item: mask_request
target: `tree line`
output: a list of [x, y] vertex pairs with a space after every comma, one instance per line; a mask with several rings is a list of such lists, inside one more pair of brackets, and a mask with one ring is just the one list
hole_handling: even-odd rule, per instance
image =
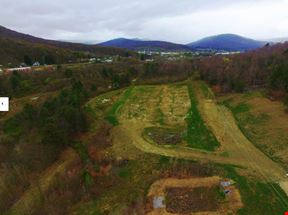
[[217, 56], [198, 59], [193, 61], [193, 69], [199, 72], [201, 78], [206, 81], [211, 85], [217, 85], [221, 88], [221, 92], [231, 92], [229, 91], [241, 92], [257, 88], [264, 88], [271, 92], [274, 91], [281, 91], [288, 94], [288, 43], [284, 44], [279, 44], [272, 46], [267, 46], [257, 50], [245, 53], [226, 56]]

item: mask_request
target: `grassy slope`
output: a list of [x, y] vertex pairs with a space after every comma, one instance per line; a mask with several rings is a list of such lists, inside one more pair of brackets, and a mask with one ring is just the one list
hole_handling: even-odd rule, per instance
[[197, 148], [209, 151], [214, 151], [217, 147], [221, 146], [217, 140], [214, 135], [206, 126], [200, 113], [198, 109], [198, 103], [193, 88], [192, 83], [188, 82], [188, 90], [191, 102], [191, 107], [189, 111], [186, 119], [187, 125], [187, 142], [190, 147]]
[[[261, 112], [256, 114], [252, 111], [256, 108], [254, 105], [250, 105], [249, 101], [253, 99], [255, 95], [257, 98], [259, 96], [257, 93], [254, 95], [242, 95], [239, 100], [238, 95], [234, 101], [233, 98], [227, 99], [222, 102], [225, 106], [229, 108], [233, 114], [236, 120], [239, 127], [246, 137], [252, 141], [255, 145], [261, 151], [274, 161], [277, 162], [286, 168], [288, 167], [286, 162], [282, 158], [279, 154], [279, 149], [285, 146], [287, 139], [287, 135], [285, 135], [278, 130], [272, 126], [272, 128], [268, 130], [265, 128], [265, 124], [272, 124], [277, 123], [272, 120], [269, 112]], [[270, 145], [265, 144], [269, 138]]]

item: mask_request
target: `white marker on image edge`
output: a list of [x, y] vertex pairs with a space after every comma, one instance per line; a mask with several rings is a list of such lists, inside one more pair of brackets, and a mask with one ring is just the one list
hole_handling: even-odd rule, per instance
[[0, 110], [1, 112], [4, 111], [2, 112], [6, 111], [5, 112], [9, 111], [9, 97], [0, 97]]

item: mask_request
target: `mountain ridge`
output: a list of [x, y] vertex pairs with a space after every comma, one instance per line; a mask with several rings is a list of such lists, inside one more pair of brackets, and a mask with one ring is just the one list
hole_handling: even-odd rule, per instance
[[187, 44], [190, 48], [195, 49], [209, 49], [227, 51], [247, 51], [263, 47], [263, 46], [269, 42], [265, 41], [260, 41], [248, 38], [234, 34], [229, 33], [227, 34], [223, 34], [206, 37], [197, 41]]
[[217, 35], [206, 37], [188, 44], [182, 44], [174, 43], [166, 41], [150, 40], [131, 39], [123, 38], [118, 38], [97, 44], [104, 47], [114, 47], [123, 48], [136, 51], [144, 50], [153, 51], [193, 51], [205, 50], [228, 51], [247, 51], [263, 47], [266, 44], [270, 42], [266, 41], [261, 41], [244, 37], [239, 35], [233, 34], [221, 34]]
[[153, 51], [191, 51], [189, 47], [185, 45], [165, 41], [151, 40], [130, 39], [124, 38], [118, 38], [111, 40], [97, 44], [104, 47], [115, 47], [138, 51], [142, 50]]

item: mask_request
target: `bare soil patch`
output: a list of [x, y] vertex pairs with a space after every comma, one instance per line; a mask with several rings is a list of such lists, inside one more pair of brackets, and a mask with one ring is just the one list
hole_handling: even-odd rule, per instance
[[173, 129], [165, 128], [151, 127], [153, 128], [147, 128], [144, 133], [155, 143], [161, 145], [176, 145], [181, 143], [182, 142], [181, 131], [177, 131]]
[[183, 124], [185, 122], [184, 120], [189, 109], [190, 105], [190, 100], [189, 95], [187, 90], [187, 86], [183, 84], [184, 85], [172, 85], [163, 87], [163, 91], [161, 97], [162, 97], [160, 105], [160, 108], [163, 113], [165, 117], [165, 123], [171, 125]]
[[[239, 209], [243, 207], [242, 201], [239, 192], [233, 184], [226, 188], [230, 190], [230, 194], [225, 197], [221, 196], [220, 183], [222, 179], [216, 175], [212, 177], [179, 179], [173, 178], [168, 178], [159, 180], [152, 184], [147, 196], [146, 213], [148, 215], [161, 214], [166, 215], [175, 214], [173, 215], [188, 214], [205, 214], [209, 215], [214, 214], [235, 214]], [[165, 208], [153, 208], [153, 199], [164, 197], [165, 204]]]
[[166, 189], [166, 206], [167, 204], [166, 211], [173, 213], [183, 213], [185, 214], [193, 212], [206, 211], [216, 211], [219, 207], [220, 202], [219, 201], [219, 187], [214, 187], [210, 188], [204, 187], [199, 187], [191, 189], [183, 188], [175, 188], [171, 187]]

